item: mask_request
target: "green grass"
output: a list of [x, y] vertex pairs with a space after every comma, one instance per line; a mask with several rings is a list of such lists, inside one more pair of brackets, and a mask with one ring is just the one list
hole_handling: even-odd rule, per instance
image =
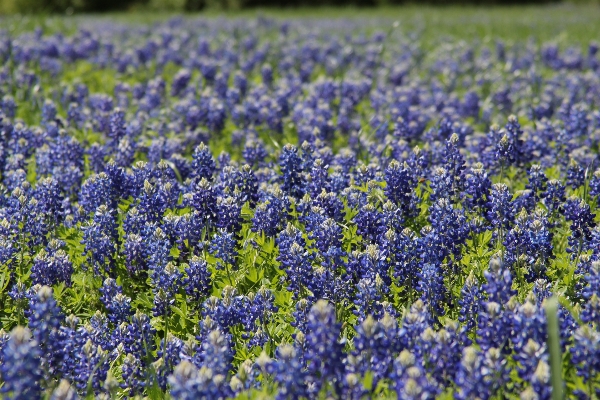
[[489, 41], [494, 39], [515, 40], [530, 38], [543, 41], [550, 40], [571, 44], [578, 43], [585, 44], [591, 40], [600, 40], [600, 6], [588, 5], [559, 4], [540, 6], [496, 6], [492, 7], [456, 6], [441, 7], [421, 6], [367, 8], [329, 8], [258, 9], [224, 13], [213, 11], [186, 14], [138, 10], [134, 12], [64, 16], [10, 16], [0, 19], [2, 27], [12, 32], [30, 30], [37, 26], [41, 26], [50, 31], [73, 29], [76, 25], [94, 21], [104, 21], [137, 24], [162, 20], [183, 14], [185, 18], [205, 17], [244, 18], [261, 16], [282, 19], [294, 18], [307, 19], [360, 19], [375, 29], [387, 29], [394, 21], [398, 21], [400, 30], [420, 32], [427, 41], [436, 40], [445, 36], [475, 40]]

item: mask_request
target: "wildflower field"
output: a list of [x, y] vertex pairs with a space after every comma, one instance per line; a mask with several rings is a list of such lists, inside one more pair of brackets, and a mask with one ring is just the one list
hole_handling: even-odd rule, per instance
[[598, 399], [600, 390], [600, 68], [600, 9], [558, 7], [521, 9], [395, 9], [396, 15], [367, 10], [365, 18], [267, 16], [147, 18], [129, 21], [123, 16], [63, 18], [4, 18], [0, 23], [0, 395], [3, 399], [74, 399], [81, 398], [218, 399], [223, 398], [338, 399]]

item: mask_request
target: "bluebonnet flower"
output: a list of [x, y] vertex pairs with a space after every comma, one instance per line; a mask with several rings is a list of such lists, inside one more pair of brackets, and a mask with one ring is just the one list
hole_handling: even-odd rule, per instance
[[282, 190], [288, 194], [297, 198], [301, 198], [305, 190], [302, 177], [302, 160], [298, 153], [296, 146], [289, 144], [282, 149], [279, 162], [282, 175]]
[[533, 375], [530, 380], [531, 386], [520, 394], [522, 400], [531, 399], [547, 400], [551, 399], [552, 393], [552, 388], [550, 380], [550, 368], [548, 364], [545, 360], [540, 360]]
[[409, 350], [405, 349], [398, 356], [394, 363], [394, 370], [391, 376], [396, 394], [400, 398], [412, 399], [429, 398], [433, 398], [438, 394], [439, 390], [436, 386], [427, 376], [423, 368], [419, 363], [418, 359]]
[[298, 356], [296, 349], [292, 345], [283, 344], [278, 347], [276, 351], [276, 358], [267, 365], [267, 370], [271, 375], [278, 388], [277, 400], [290, 399], [298, 399], [309, 396], [307, 383], [308, 379], [308, 375], [303, 366]]
[[309, 175], [310, 177], [310, 181], [308, 184], [308, 191], [313, 197], [318, 195], [324, 190], [328, 190], [330, 185], [328, 171], [329, 165], [325, 164], [325, 163], [322, 159], [318, 158], [314, 162], [310, 169]]
[[401, 349], [408, 349], [413, 352], [417, 358], [421, 358], [423, 349], [420, 345], [421, 341], [421, 336], [426, 329], [431, 326], [431, 315], [425, 303], [420, 298], [411, 305], [408, 313], [403, 317], [399, 333], [399, 345]]
[[[357, 278], [366, 278], [376, 282], [378, 281], [386, 287], [391, 285], [390, 272], [390, 265], [387, 261], [384, 254], [380, 250], [379, 246], [375, 244], [370, 244], [366, 246], [365, 251], [361, 253], [353, 252], [353, 257], [357, 256], [359, 262], [354, 271], [351, 271], [347, 266], [346, 272], [354, 274]], [[384, 287], [379, 289], [387, 291]]]
[[[51, 286], [60, 282], [64, 282], [67, 287], [71, 286], [71, 276], [73, 272], [73, 266], [67, 254], [64, 250], [54, 248], [50, 254], [43, 249], [38, 254], [35, 258], [31, 270], [31, 279], [34, 284], [38, 284]], [[57, 242], [56, 241], [50, 242], [50, 247], [53, 247], [52, 244]]]
[[460, 153], [458, 146], [459, 142], [459, 137], [457, 133], [453, 133], [447, 141], [443, 157], [444, 163], [444, 167], [451, 178], [451, 189], [450, 193], [454, 198], [458, 195], [464, 184], [464, 178], [465, 162], [463, 157]]
[[503, 388], [508, 379], [508, 369], [506, 365], [506, 360], [502, 357], [502, 353], [497, 349], [491, 348], [485, 352], [481, 352], [471, 346], [464, 349], [462, 359], [457, 372], [456, 381], [457, 389], [455, 396], [459, 399], [482, 398], [489, 398]]
[[244, 164], [236, 175], [236, 186], [239, 192], [236, 197], [241, 203], [250, 202], [250, 206], [253, 207], [258, 200], [258, 180], [250, 166], [248, 164]]
[[217, 258], [221, 259], [223, 261], [217, 263], [218, 268], [221, 268], [235, 265], [235, 260], [238, 255], [236, 249], [237, 242], [233, 234], [220, 229], [213, 239], [210, 246], [210, 252]]
[[39, 202], [34, 198], [30, 198], [28, 202], [23, 206], [25, 213], [23, 227], [23, 231], [26, 235], [26, 243], [32, 247], [46, 244], [53, 226], [47, 214], [41, 210], [40, 211]]
[[207, 334], [197, 350], [200, 356], [196, 355], [193, 360], [202, 360], [199, 364], [201, 368], [204, 367], [209, 369], [215, 374], [226, 376], [231, 366], [231, 362], [233, 355], [230, 346], [230, 338], [219, 329], [214, 329]]
[[226, 165], [220, 168], [219, 177], [217, 184], [218, 190], [221, 196], [230, 196], [236, 190], [236, 186], [241, 182], [241, 174], [239, 170], [234, 167], [230, 165]]
[[364, 278], [359, 281], [356, 286], [357, 290], [356, 296], [354, 302], [356, 308], [353, 312], [358, 318], [359, 323], [363, 321], [370, 315], [380, 318], [383, 314], [383, 308], [382, 304], [383, 298], [382, 294], [386, 291], [382, 280], [377, 274], [373, 279], [369, 278]]
[[296, 301], [295, 309], [292, 313], [293, 321], [289, 324], [293, 327], [296, 328], [299, 332], [306, 333], [307, 331], [308, 314], [313, 304], [310, 300], [303, 298]]
[[175, 296], [179, 290], [183, 274], [179, 270], [177, 266], [170, 261], [164, 268], [160, 267], [152, 271], [151, 278], [154, 288], [155, 293], [153, 313], [156, 316], [162, 315], [163, 316], [169, 315], [171, 311], [170, 307], [175, 301]]
[[31, 332], [26, 328], [19, 326], [12, 330], [7, 343], [3, 346], [2, 353], [3, 362], [0, 366], [0, 376], [3, 381], [3, 385], [0, 391], [6, 398], [15, 399], [41, 398], [42, 394], [42, 390], [40, 383], [42, 378], [40, 362], [40, 351], [35, 341], [31, 339]]
[[330, 175], [331, 191], [335, 193], [341, 193], [345, 189], [349, 187], [350, 183], [350, 178], [348, 173], [344, 172], [342, 167], [338, 165], [333, 167], [333, 171]]
[[139, 203], [138, 208], [145, 216], [146, 221], [151, 222], [157, 222], [161, 220], [166, 210], [175, 206], [179, 196], [179, 194], [175, 186], [170, 182], [165, 183], [164, 185], [158, 182], [154, 185], [145, 179], [143, 187], [139, 194]]
[[[546, 343], [547, 339], [546, 324], [546, 317], [543, 308], [538, 306], [535, 302], [535, 295], [530, 295], [526, 302], [515, 310], [512, 316], [513, 320], [512, 324], [516, 332], [511, 336], [511, 341], [515, 351], [521, 354], [529, 341], [532, 340], [537, 343]], [[535, 366], [530, 366], [530, 373]]]
[[[448, 255], [453, 255], [455, 260], [460, 258], [461, 247], [465, 242], [469, 234], [469, 226], [464, 215], [463, 210], [452, 206], [449, 199], [445, 198], [437, 201], [430, 209], [430, 213], [429, 220], [433, 229], [437, 235], [439, 235]], [[440, 257], [441, 262], [444, 257]], [[433, 262], [433, 260], [428, 261]]]
[[512, 329], [513, 323], [512, 313], [516, 305], [513, 295], [516, 293], [511, 289], [512, 283], [512, 278], [508, 269], [504, 269], [498, 259], [491, 259], [488, 271], [483, 272], [488, 282], [482, 286], [489, 298], [482, 303], [477, 322], [477, 344], [485, 351], [490, 348], [497, 348], [502, 351], [508, 351], [509, 341], [513, 333]]
[[129, 234], [126, 238], [124, 244], [125, 265], [130, 275], [137, 275], [146, 270], [147, 267], [145, 258], [146, 244], [141, 236], [137, 234]]
[[80, 393], [85, 394], [91, 388], [94, 393], [98, 394], [102, 388], [102, 384], [106, 379], [109, 368], [109, 363], [108, 352], [98, 345], [93, 344], [92, 340], [88, 339], [82, 347], [78, 350], [75, 363], [73, 377], [74, 375], [74, 383]]
[[44, 379], [48, 381], [61, 369], [61, 364], [63, 356], [60, 332], [60, 327], [64, 317], [60, 308], [53, 297], [52, 290], [49, 286], [42, 286], [37, 292], [30, 302], [29, 317], [29, 327], [32, 332], [33, 338], [37, 343], [41, 352], [41, 365], [44, 372]]
[[506, 268], [504, 266], [499, 258], [495, 257], [490, 260], [488, 268], [484, 273], [484, 275], [486, 282], [482, 287], [484, 291], [488, 296], [488, 301], [496, 302], [500, 304], [506, 304], [511, 297], [517, 293], [512, 288], [512, 277], [510, 271]]
[[7, 94], [7, 95], [3, 96], [1, 104], [2, 110], [2, 111], [7, 117], [13, 119], [16, 113], [17, 105], [13, 97], [12, 96]]
[[298, 298], [302, 296], [303, 292], [309, 285], [312, 279], [312, 269], [311, 261], [313, 257], [309, 252], [305, 250], [305, 242], [300, 231], [289, 223], [287, 229], [282, 231], [277, 239], [277, 243], [279, 246], [279, 254], [276, 259], [280, 264], [280, 269], [286, 272], [289, 282], [287, 289], [293, 294], [294, 298]]
[[530, 337], [526, 342], [521, 345], [514, 355], [515, 361], [520, 364], [517, 369], [520, 378], [528, 382], [533, 376], [540, 361], [544, 361], [547, 357], [547, 351], [544, 344], [540, 344]]
[[[401, 210], [394, 204], [390, 201], [386, 201], [383, 205], [382, 210], [382, 219], [384, 224], [387, 229], [392, 229], [396, 231], [400, 231], [403, 229], [404, 219], [401, 214]], [[379, 237], [379, 242], [381, 245], [383, 235]], [[341, 220], [341, 216], [340, 216], [339, 220]], [[341, 209], [339, 213], [341, 214]]]
[[203, 230], [204, 228], [201, 215], [196, 211], [192, 211], [192, 212], [176, 218], [175, 231], [176, 242], [182, 256], [189, 253], [196, 253], [202, 250], [203, 246], [202, 240], [203, 236]]
[[309, 239], [314, 240], [313, 245], [318, 255], [323, 259], [322, 264], [327, 270], [332, 272], [344, 265], [342, 257], [346, 254], [342, 248], [342, 240], [343, 236], [341, 227], [336, 222], [329, 218], [326, 218], [323, 222], [314, 227], [314, 229], [307, 228]]
[[204, 178], [210, 182], [213, 178], [216, 168], [216, 164], [211, 153], [209, 148], [203, 143], [200, 143], [196, 148], [193, 155], [192, 170], [192, 176], [199, 181]]
[[217, 133], [222, 131], [224, 127], [225, 123], [226, 114], [224, 105], [221, 101], [214, 97], [212, 97], [208, 102], [207, 123], [207, 127], [212, 131]]
[[495, 147], [495, 158], [496, 162], [500, 164], [501, 168], [508, 164], [510, 164], [514, 162], [516, 158], [516, 151], [515, 146], [511, 139], [505, 130], [500, 130], [498, 133], [503, 136], [496, 142]]
[[577, 189], [585, 183], [585, 171], [575, 159], [571, 158], [568, 166], [566, 180], [566, 184], [574, 189]]
[[158, 353], [158, 360], [152, 364], [157, 374], [158, 383], [162, 390], [167, 390], [167, 380], [169, 375], [173, 373], [174, 367], [181, 362], [182, 356], [187, 357], [187, 351], [185, 343], [180, 339], [169, 333], [166, 340], [161, 340]]
[[581, 291], [581, 295], [585, 302], [581, 311], [580, 316], [582, 322], [590, 324], [595, 323], [600, 325], [600, 299], [598, 295], [600, 288], [600, 262], [594, 261], [588, 271], [584, 276], [585, 285]]
[[258, 379], [261, 374], [266, 375], [265, 371], [271, 367], [271, 360], [263, 351], [255, 363], [248, 359], [243, 362], [239, 367], [235, 375], [231, 379], [229, 385], [235, 396], [259, 386]]
[[461, 115], [472, 117], [476, 119], [479, 117], [480, 109], [480, 99], [476, 92], [470, 91], [465, 94], [463, 102], [461, 104]]
[[71, 102], [68, 107], [67, 114], [67, 120], [70, 126], [72, 126], [76, 128], [80, 128], [85, 120], [82, 112], [82, 108], [80, 104], [76, 102]]
[[491, 224], [500, 232], [500, 236], [503, 236], [502, 232], [509, 228], [514, 218], [511, 205], [512, 195], [505, 184], [494, 184], [490, 193], [486, 207], [488, 210], [486, 214], [486, 217]]
[[587, 395], [592, 397], [594, 389], [593, 384], [594, 380], [600, 370], [600, 358], [598, 357], [600, 353], [600, 333], [595, 329], [588, 325], [582, 325], [574, 334], [574, 343], [571, 349], [572, 361], [576, 369], [577, 375], [582, 377], [584, 383], [587, 387], [589, 392]]
[[359, 163], [354, 172], [354, 184], [357, 186], [361, 186], [367, 184], [369, 181], [376, 180], [376, 174], [380, 173], [378, 164], [371, 164], [367, 165]]
[[250, 318], [260, 325], [265, 326], [269, 319], [278, 312], [278, 307], [274, 305], [275, 301], [275, 298], [271, 290], [262, 285], [255, 295], [249, 294], [250, 303], [247, 309]]
[[[316, 198], [314, 201], [324, 210], [326, 215], [337, 222], [342, 222], [345, 215], [344, 212], [344, 204], [338, 197], [335, 193], [322, 191]], [[384, 204], [384, 212], [387, 211]], [[394, 211], [395, 211], [395, 207], [392, 207]], [[384, 213], [384, 218], [386, 216]]]
[[155, 330], [150, 324], [150, 318], [145, 314], [138, 310], [131, 318], [131, 322], [125, 325], [124, 337], [121, 339], [126, 353], [130, 353], [137, 358], [145, 362], [150, 357], [155, 346], [154, 338]]
[[217, 214], [217, 196], [214, 188], [206, 178], [202, 178], [198, 183], [194, 185], [191, 191], [183, 196], [185, 205], [191, 207], [197, 211], [203, 226], [211, 227], [216, 222]]
[[219, 171], [224, 171], [222, 170], [228, 167], [231, 167], [231, 156], [228, 152], [224, 151], [223, 150], [217, 159], [218, 166], [217, 169]]
[[[197, 367], [201, 367], [204, 362], [204, 353], [202, 350], [202, 343], [207, 342], [209, 333], [215, 330], [220, 330], [222, 331], [229, 326], [223, 327], [221, 322], [228, 322], [223, 319], [219, 320], [213, 320], [209, 314], [216, 314], [223, 310], [222, 304], [219, 299], [213, 296], [205, 301], [203, 312], [205, 314], [204, 318], [199, 321], [196, 339], [197, 343], [194, 347], [195, 353], [191, 359]], [[223, 334], [231, 338], [230, 334], [223, 332]]]
[[121, 368], [121, 375], [124, 381], [123, 388], [129, 389], [129, 393], [132, 397], [136, 395], [141, 395], [145, 387], [150, 385], [149, 377], [144, 368], [142, 361], [132, 354], [127, 354], [123, 361]]
[[423, 265], [419, 274], [419, 280], [417, 286], [417, 290], [421, 293], [421, 297], [428, 306], [433, 318], [441, 316], [445, 314], [444, 306], [446, 302], [447, 295], [443, 280], [444, 280], [444, 276], [440, 267], [434, 264], [428, 264]]
[[261, 73], [263, 81], [267, 86], [271, 86], [273, 79], [273, 71], [272, 67], [268, 64], [264, 64], [261, 68]]
[[170, 254], [171, 248], [171, 243], [165, 232], [154, 224], [146, 224], [142, 233], [145, 238], [145, 248], [144, 246], [145, 253], [144, 255], [148, 263], [148, 267], [154, 280], [154, 274], [155, 274], [163, 270], [167, 265], [171, 258]]
[[11, 222], [10, 222], [5, 218], [0, 221], [0, 263], [7, 263], [10, 265], [11, 261], [16, 254], [17, 253], [17, 249], [15, 245], [15, 236], [14, 227], [11, 226]]
[[108, 131], [108, 136], [111, 140], [112, 146], [115, 147], [123, 137], [126, 133], [126, 129], [125, 112], [117, 107], [112, 112], [110, 116], [110, 123]]
[[171, 96], [177, 96], [185, 89], [189, 82], [191, 78], [191, 72], [187, 69], [182, 69], [176, 73], [174, 77], [172, 82], [171, 89]]
[[368, 390], [364, 386], [360, 380], [359, 375], [353, 373], [349, 373], [345, 375], [342, 388], [342, 394], [344, 398], [356, 400], [364, 398], [368, 394]]
[[575, 196], [571, 196], [566, 202], [564, 206], [564, 211], [566, 220], [571, 222], [570, 226], [571, 234], [568, 239], [569, 243], [569, 248], [566, 250], [576, 258], [586, 247], [587, 243], [591, 238], [591, 229], [595, 225], [594, 220], [595, 214], [591, 212], [590, 207], [584, 200], [580, 199]]
[[276, 236], [279, 231], [284, 227], [287, 222], [289, 209], [290, 209], [290, 201], [277, 186], [266, 198], [263, 202], [259, 202], [256, 207], [252, 222], [252, 231], [257, 232], [263, 232], [268, 237]]
[[457, 323], [451, 322], [437, 332], [430, 328], [426, 329], [421, 336], [423, 347], [427, 349], [424, 354], [426, 369], [431, 372], [431, 376], [438, 386], [446, 386], [454, 381], [455, 377], [461, 358], [464, 345], [464, 330], [460, 329]]
[[312, 307], [308, 316], [306, 340], [307, 344], [307, 353], [304, 355], [309, 362], [309, 381], [311, 382], [310, 389], [311, 393], [320, 393], [322, 389], [333, 390], [335, 394], [340, 392], [340, 386], [342, 382], [344, 370], [344, 364], [343, 343], [338, 341], [341, 325], [336, 322], [334, 308], [324, 300], [320, 300]]
[[3, 329], [0, 329], [0, 364], [3, 364], [3, 350], [8, 342], [10, 338], [10, 334]]
[[369, 243], [377, 242], [380, 235], [384, 233], [385, 227], [382, 220], [382, 215], [372, 204], [366, 204], [354, 218], [354, 221], [357, 227], [357, 234], [361, 235], [364, 242]]
[[432, 191], [429, 198], [432, 203], [435, 203], [439, 199], [446, 198], [450, 198], [451, 195], [454, 195], [453, 185], [454, 181], [454, 177], [450, 175], [446, 169], [442, 167], [436, 167], [433, 171], [430, 184]]
[[[134, 198], [138, 197], [144, 188], [144, 183], [148, 180], [152, 180], [153, 170], [152, 165], [144, 161], [138, 161], [132, 166], [131, 171], [126, 174], [124, 178], [125, 184], [126, 189], [127, 187], [127, 193]], [[108, 164], [104, 171], [109, 174]], [[115, 168], [115, 172], [119, 171]]]
[[211, 275], [206, 261], [194, 255], [189, 262], [189, 264], [185, 271], [186, 276], [182, 282], [185, 288], [186, 294], [195, 301], [198, 301], [209, 296], [211, 289]]
[[522, 136], [523, 132], [516, 116], [510, 115], [505, 126], [504, 134], [497, 146], [497, 159], [501, 160], [502, 163], [515, 163], [519, 164], [524, 156], [523, 151], [523, 143]]
[[381, 319], [375, 320], [371, 315], [367, 316], [357, 328], [357, 335], [353, 340], [354, 348], [352, 354], [348, 359], [348, 369], [361, 376], [365, 375], [367, 371], [371, 371], [373, 378], [373, 383], [372, 388], [376, 387], [379, 381], [389, 376], [393, 366], [393, 358], [395, 343], [397, 332], [397, 325], [395, 319], [386, 312]]
[[207, 112], [203, 107], [202, 110], [199, 106], [195, 104], [188, 108], [186, 115], [186, 121], [192, 130], [195, 130], [200, 123], [201, 122], [206, 120], [206, 116]]
[[[422, 260], [431, 263], [442, 264], [449, 254], [448, 250], [444, 245], [444, 237], [436, 232], [430, 225], [426, 225], [420, 231], [421, 236], [416, 239], [416, 244], [417, 254], [421, 255]], [[418, 267], [419, 271], [421, 266], [419, 262]]]
[[544, 276], [548, 262], [554, 257], [552, 253], [553, 248], [552, 243], [552, 235], [549, 229], [547, 220], [542, 211], [536, 213], [532, 219], [523, 209], [515, 219], [515, 225], [507, 234], [504, 243], [506, 250], [504, 256], [504, 260], [508, 265], [512, 265], [515, 271], [526, 270], [525, 276], [528, 281], [532, 282]]
[[401, 208], [404, 218], [415, 216], [416, 210], [416, 196], [414, 192], [418, 182], [411, 167], [406, 162], [402, 165], [394, 159], [388, 166], [385, 171], [385, 176], [386, 186], [384, 190], [386, 197]]
[[60, 335], [62, 339], [63, 353], [63, 361], [61, 371], [63, 378], [68, 380], [72, 380], [72, 372], [73, 374], [72, 364], [76, 357], [75, 354], [76, 350], [81, 348], [83, 338], [88, 338], [86, 328], [80, 329], [77, 328], [81, 320], [72, 314], [65, 318], [64, 323], [60, 329]]
[[531, 213], [534, 209], [536, 205], [536, 199], [532, 191], [528, 189], [523, 190], [515, 191], [515, 198], [512, 202], [513, 214], [514, 215], [518, 214], [518, 212], [524, 210]]
[[217, 198], [217, 221], [216, 226], [229, 232], [236, 233], [240, 230], [242, 221], [241, 212], [242, 204], [234, 197], [229, 196], [225, 198], [221, 197]]
[[42, 107], [42, 122], [45, 124], [49, 124], [50, 122], [54, 122], [57, 116], [57, 110], [55, 105], [53, 101], [49, 99], [46, 99]]
[[120, 325], [123, 322], [127, 322], [129, 318], [133, 313], [131, 309], [131, 299], [123, 295], [122, 288], [121, 286], [117, 285], [115, 280], [111, 278], [105, 278], [103, 285], [100, 289], [101, 296], [101, 300], [105, 306], [108, 312], [108, 319], [116, 326]]
[[230, 396], [230, 389], [223, 375], [214, 373], [210, 368], [204, 367], [199, 370], [190, 362], [184, 360], [175, 368], [174, 372], [168, 379], [171, 389], [171, 396], [177, 400], [191, 400], [201, 398], [205, 398], [224, 399]]
[[[94, 345], [98, 345], [107, 350], [112, 350], [116, 344], [111, 340], [111, 329], [110, 329], [107, 317], [99, 311], [96, 311], [87, 324], [83, 326], [87, 337], [93, 341]], [[82, 345], [86, 340], [79, 344]]]
[[61, 222], [63, 213], [62, 206], [62, 202], [63, 198], [57, 181], [51, 177], [50, 177], [39, 180], [33, 192], [33, 197], [37, 202], [36, 211], [44, 215], [44, 219], [53, 226]]
[[113, 256], [116, 250], [117, 229], [114, 214], [114, 210], [110, 209], [105, 205], [101, 205], [97, 209], [92, 220], [88, 225], [83, 227], [84, 234], [82, 242], [85, 246], [85, 253], [87, 253], [96, 273], [100, 273], [104, 271], [108, 272], [112, 270], [114, 261]]
[[123, 229], [125, 233], [129, 234], [133, 234], [140, 235], [144, 229], [146, 222], [148, 222], [146, 218], [146, 214], [139, 212], [137, 207], [133, 206], [128, 210], [123, 222]]
[[548, 210], [551, 215], [555, 214], [555, 213], [561, 209], [564, 202], [566, 198], [565, 193], [565, 187], [560, 181], [552, 179], [548, 181], [547, 186], [546, 192], [544, 194], [544, 203]]
[[417, 284], [419, 265], [417, 257], [417, 242], [414, 233], [408, 228], [407, 228], [398, 233], [393, 230], [388, 230], [383, 237], [381, 250], [383, 256], [387, 259], [392, 269], [395, 278], [401, 286], [415, 289]]
[[251, 140], [246, 143], [243, 152], [243, 156], [245, 161], [252, 167], [257, 166], [261, 166], [266, 158], [268, 157], [268, 153], [261, 141], [255, 140]]
[[461, 290], [461, 297], [458, 301], [460, 308], [459, 321], [464, 324], [466, 331], [472, 331], [477, 325], [477, 320], [482, 304], [483, 296], [479, 283], [473, 274], [473, 272], [471, 272], [465, 281], [463, 288]]

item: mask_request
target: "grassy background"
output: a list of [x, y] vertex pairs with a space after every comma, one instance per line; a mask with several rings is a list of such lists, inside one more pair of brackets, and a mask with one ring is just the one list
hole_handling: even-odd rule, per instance
[[[365, 19], [375, 28], [387, 29], [381, 20], [398, 21], [402, 30], [421, 32], [425, 40], [439, 40], [440, 36], [448, 36], [470, 39], [490, 40], [501, 38], [507, 40], [521, 40], [529, 37], [540, 40], [552, 40], [568, 43], [580, 42], [584, 44], [592, 40], [600, 40], [600, 7], [592, 5], [556, 4], [543, 6], [481, 7], [468, 6], [464, 7], [455, 6], [445, 7], [419, 6], [367, 8], [300, 8], [291, 10], [273, 9], [258, 9], [224, 13], [213, 11], [185, 14], [184, 18], [211, 17], [240, 18], [262, 16], [277, 18], [355, 18]], [[127, 23], [146, 23], [180, 15], [175, 12], [158, 12], [145, 9], [138, 12], [76, 15], [68, 17], [55, 15], [13, 16], [0, 17], [0, 27], [14, 33], [40, 26], [49, 31], [58, 30], [83, 24], [91, 20]]]

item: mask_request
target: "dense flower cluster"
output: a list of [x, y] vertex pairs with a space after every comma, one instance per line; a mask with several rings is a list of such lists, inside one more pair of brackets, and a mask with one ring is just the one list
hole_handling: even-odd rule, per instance
[[565, 388], [569, 396], [592, 399], [600, 395], [600, 228], [597, 209], [600, 192], [600, 64], [597, 43], [584, 50], [533, 41], [513, 44], [443, 40], [432, 44], [398, 28], [380, 32], [357, 23], [259, 20], [172, 20], [149, 26], [92, 25], [68, 32], [0, 33], [0, 394], [6, 399], [146, 396], [179, 399], [245, 397], [362, 399], [371, 397], [484, 399], [493, 398], [550, 399], [552, 389], [546, 303], [552, 295], [561, 299], [558, 314]]

